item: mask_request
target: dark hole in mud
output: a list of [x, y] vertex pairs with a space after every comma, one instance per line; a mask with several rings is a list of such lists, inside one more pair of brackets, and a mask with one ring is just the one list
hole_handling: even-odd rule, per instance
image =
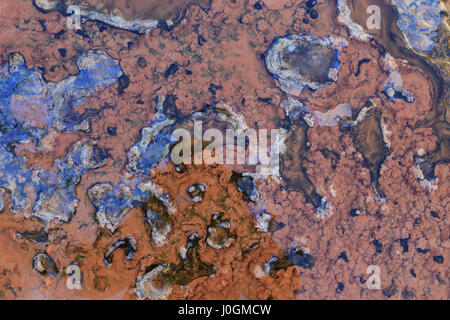
[[355, 76], [359, 76], [361, 72], [361, 66], [366, 63], [368, 63], [372, 60], [371, 59], [365, 58], [363, 59], [362, 59], [358, 62], [357, 71], [355, 72]]
[[289, 67], [294, 69], [307, 79], [307, 80], [322, 83], [327, 83], [329, 80], [328, 73], [329, 75], [329, 69], [331, 69], [337, 61], [336, 53], [334, 49], [326, 47], [319, 46], [304, 47], [297, 47], [293, 52], [285, 51], [283, 55], [283, 60]]

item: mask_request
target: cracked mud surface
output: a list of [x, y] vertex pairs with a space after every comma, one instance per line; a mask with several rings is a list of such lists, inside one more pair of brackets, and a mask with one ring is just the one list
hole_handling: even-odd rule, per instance
[[[0, 196], [4, 208], [0, 215], [0, 299], [137, 299], [136, 286], [140, 278], [164, 264], [167, 272], [158, 279], [163, 298], [172, 299], [449, 299], [450, 215], [448, 69], [435, 53], [432, 61], [407, 52], [402, 41], [388, 42], [385, 33], [365, 42], [350, 37], [346, 27], [338, 22], [335, 0], [317, 1], [318, 19], [312, 19], [306, 11], [305, 2], [292, 0], [262, 1], [242, 0], [189, 1], [201, 5], [163, 7], [152, 16], [142, 8], [126, 7], [126, 1], [83, 1], [90, 4], [100, 2], [109, 11], [116, 4], [127, 18], [171, 19], [175, 24], [169, 28], [161, 26], [146, 34], [139, 34], [87, 20], [78, 31], [67, 28], [66, 17], [57, 11], [40, 12], [30, 0], [0, 2], [0, 52], [2, 75], [11, 53], [20, 52], [28, 68], [38, 67], [47, 83], [57, 83], [80, 73], [77, 58], [88, 50], [102, 50], [119, 61], [122, 72], [115, 82], [89, 95], [75, 111], [89, 123], [89, 130], [60, 130], [49, 128], [36, 147], [33, 141], [15, 141], [7, 152], [25, 158], [29, 171], [38, 169], [53, 174], [57, 169], [56, 160], [63, 160], [79, 141], [95, 141], [99, 151], [88, 159], [101, 165], [82, 173], [75, 189], [75, 212], [68, 223], [53, 220], [46, 223], [25, 211], [15, 212], [10, 186], [0, 185]], [[249, 168], [220, 165], [191, 165], [176, 169], [172, 163], [155, 167], [138, 176], [126, 168], [130, 149], [142, 139], [141, 131], [157, 116], [158, 97], [165, 97], [165, 112], [182, 122], [208, 105], [222, 101], [253, 129], [287, 128], [286, 153], [281, 156], [280, 177], [255, 180], [258, 200], [239, 190], [235, 174]], [[304, 90], [296, 98], [313, 111], [325, 113], [342, 104], [350, 104], [351, 116], [343, 116], [336, 125], [308, 125], [303, 118], [284, 113], [282, 106], [289, 97], [266, 70], [264, 56], [274, 39], [289, 34], [308, 34], [318, 37], [338, 36], [346, 39], [348, 45], [340, 49], [338, 80], [316, 91]], [[155, 196], [138, 203], [130, 203], [114, 233], [98, 224], [95, 208], [87, 192], [95, 184], [128, 182], [132, 193], [147, 179], [160, 187], [176, 210], [172, 215], [161, 199]], [[399, 98], [389, 99], [383, 92], [390, 74], [385, 67], [386, 50], [391, 53], [403, 80], [402, 86], [415, 97], [411, 103]], [[66, 285], [68, 265], [78, 265], [82, 273], [81, 290], [69, 290]], [[381, 268], [381, 290], [368, 290], [366, 269], [373, 264]], [[20, 123], [29, 121], [36, 127], [46, 127], [45, 121], [31, 109], [14, 113]], [[159, 213], [160, 219], [153, 223], [156, 229], [169, 225], [170, 229], [162, 247], [155, 243], [150, 214]], [[205, 185], [200, 201], [194, 202], [187, 189], [198, 184]], [[257, 228], [261, 211], [273, 217], [269, 228]], [[364, 10], [355, 10], [354, 22], [365, 21]], [[126, 191], [119, 190], [113, 206], [126, 198]], [[357, 120], [369, 100], [375, 107]], [[325, 201], [329, 206], [321, 213], [317, 210]], [[58, 207], [49, 200], [47, 208]], [[29, 186], [24, 189], [27, 195], [32, 194]]]

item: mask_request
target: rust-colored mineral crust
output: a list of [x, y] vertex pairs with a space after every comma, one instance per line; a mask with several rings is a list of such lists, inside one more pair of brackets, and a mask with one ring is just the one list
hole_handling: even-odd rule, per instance
[[[394, 38], [390, 43], [385, 29], [365, 40], [352, 36], [347, 26], [341, 23], [335, 0], [314, 0], [314, 12], [301, 0], [240, 0], [164, 1], [121, 1], [22, 1], [4, 0], [0, 2], [0, 225], [0, 299], [449, 299], [450, 271], [450, 206], [448, 62], [440, 58], [445, 47], [438, 44], [428, 59], [410, 51], [394, 24], [395, 15], [390, 6], [382, 6]], [[248, 166], [210, 165], [174, 165], [165, 155], [172, 147], [166, 128], [191, 125], [199, 111], [211, 117], [208, 126], [237, 124], [258, 130], [283, 128], [286, 132], [279, 176], [247, 176]], [[338, 66], [332, 50], [323, 50], [329, 58], [320, 76], [329, 77], [328, 69], [336, 69], [336, 79], [315, 90], [304, 88], [292, 96], [266, 68], [266, 55], [274, 40], [291, 34], [340, 39]], [[79, 29], [68, 28], [66, 8], [71, 4], [92, 8], [110, 17], [120, 16], [122, 20], [83, 18]], [[355, 24], [366, 22], [365, 10], [355, 10], [357, 1], [348, 1]], [[379, 266], [381, 287], [371, 290], [369, 269]], [[289, 60], [293, 68], [309, 62], [292, 55]], [[444, 29], [437, 30], [436, 39], [444, 44]], [[69, 285], [74, 276], [79, 276], [80, 287]], [[144, 24], [122, 24], [135, 18]], [[215, 118], [221, 105], [228, 108]]]

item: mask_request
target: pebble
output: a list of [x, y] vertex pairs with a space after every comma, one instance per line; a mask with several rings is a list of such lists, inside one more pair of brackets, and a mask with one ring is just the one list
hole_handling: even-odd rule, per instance
[[39, 273], [44, 274], [54, 275], [58, 272], [58, 268], [54, 260], [48, 255], [44, 253], [37, 253], [33, 258], [33, 268], [39, 272]]
[[319, 15], [318, 16], [318, 12], [314, 9], [312, 9], [309, 14], [312, 19], [317, 19]]
[[361, 213], [359, 209], [353, 209], [350, 211], [350, 215], [353, 217], [361, 216], [360, 215]]
[[375, 247], [377, 253], [381, 253], [383, 250], [383, 244], [379, 242], [381, 241], [375, 239], [375, 240], [372, 241], [372, 243]]
[[306, 7], [309, 8], [313, 8], [317, 3], [317, 1], [315, 0], [308, 0], [306, 3]]
[[60, 53], [61, 57], [64, 57], [62, 58], [66, 57], [66, 49], [62, 48], [59, 48], [58, 51]]
[[139, 57], [137, 61], [137, 65], [141, 68], [145, 68], [147, 65], [147, 63], [144, 57]]
[[433, 259], [436, 263], [441, 264], [443, 264], [444, 260], [444, 258], [441, 254], [440, 256], [434, 256]]
[[346, 262], [349, 262], [347, 255], [345, 251], [344, 251], [342, 252], [341, 252], [338, 258], [338, 259], [342, 259]]
[[176, 73], [179, 69], [179, 68], [177, 63], [172, 63], [166, 70], [164, 74], [164, 76], [166, 79], [170, 76]]
[[115, 127], [108, 127], [107, 129], [107, 133], [112, 136], [116, 136], [117, 134], [116, 130], [118, 129]]
[[253, 7], [258, 10], [262, 10], [262, 6], [260, 2], [258, 2], [254, 4]]
[[194, 184], [187, 188], [187, 192], [191, 198], [191, 202], [192, 201], [196, 203], [203, 201], [204, 193], [205, 195], [206, 188], [204, 185], [200, 184]]

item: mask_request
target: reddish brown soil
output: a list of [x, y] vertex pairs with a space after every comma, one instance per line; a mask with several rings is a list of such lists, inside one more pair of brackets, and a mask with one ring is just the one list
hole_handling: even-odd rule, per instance
[[[51, 227], [48, 243], [35, 243], [14, 237], [15, 232], [38, 230], [43, 226], [36, 220], [11, 214], [9, 194], [5, 195], [5, 209], [0, 215], [0, 299], [134, 299], [135, 278], [151, 263], [179, 263], [179, 248], [186, 246], [187, 235], [196, 231], [204, 240], [212, 212], [221, 211], [230, 221], [237, 240], [231, 247], [217, 251], [201, 241], [199, 251], [202, 260], [219, 268], [215, 278], [201, 277], [185, 287], [175, 286], [169, 299], [237, 299], [241, 298], [258, 299], [387, 299], [449, 299], [449, 267], [450, 230], [449, 165], [438, 164], [435, 171], [439, 187], [435, 192], [422, 188], [413, 173], [414, 157], [421, 148], [427, 153], [435, 150], [437, 140], [431, 129], [409, 129], [430, 112], [433, 92], [430, 81], [422, 71], [397, 60], [406, 88], [415, 95], [415, 102], [410, 104], [397, 100], [389, 103], [381, 93], [388, 74], [382, 71], [382, 57], [374, 43], [361, 43], [351, 39], [341, 55], [341, 65], [337, 82], [317, 92], [304, 91], [301, 97], [310, 107], [323, 111], [348, 102], [356, 111], [371, 97], [381, 110], [391, 146], [391, 154], [382, 166], [380, 184], [389, 199], [383, 204], [376, 200], [362, 156], [355, 148], [351, 136], [335, 127], [314, 127], [308, 131], [311, 146], [305, 168], [318, 192], [334, 204], [333, 213], [319, 218], [301, 193], [285, 191], [283, 183], [271, 180], [258, 182], [262, 203], [285, 227], [271, 234], [256, 233], [251, 212], [255, 205], [243, 201], [234, 184], [229, 182], [231, 170], [225, 167], [190, 167], [186, 173], [176, 174], [171, 166], [156, 172], [152, 179], [170, 193], [179, 210], [171, 219], [173, 226], [166, 249], [153, 247], [141, 208], [130, 210], [114, 236], [99, 228], [94, 219], [94, 209], [85, 192], [92, 184], [105, 181], [118, 182], [123, 178], [128, 149], [139, 140], [140, 131], [154, 115], [156, 95], [174, 94], [178, 97], [177, 104], [183, 114], [190, 114], [209, 102], [224, 100], [254, 128], [278, 128], [284, 117], [280, 104], [286, 97], [266, 71], [261, 55], [267, 50], [274, 37], [292, 33], [306, 33], [318, 36], [338, 35], [348, 37], [345, 27], [337, 25], [334, 0], [318, 1], [319, 18], [307, 24], [301, 23], [306, 11], [293, 0], [279, 1], [265, 0], [263, 10], [254, 10], [254, 0], [214, 0], [209, 13], [193, 5], [178, 26], [169, 32], [158, 29], [141, 36], [106, 26], [103, 32], [95, 22], [84, 23], [82, 35], [66, 28], [65, 17], [56, 12], [42, 14], [28, 1], [5, 0], [0, 3], [0, 58], [4, 65], [10, 52], [22, 52], [29, 66], [41, 67], [48, 81], [59, 81], [77, 72], [76, 60], [80, 52], [89, 49], [105, 49], [112, 57], [121, 59], [121, 66], [130, 79], [130, 84], [119, 97], [116, 84], [89, 99], [81, 108], [99, 108], [109, 105], [92, 124], [91, 133], [73, 132], [56, 133], [46, 153], [37, 153], [24, 149], [19, 152], [28, 158], [30, 167], [50, 168], [55, 159], [61, 159], [77, 140], [98, 138], [98, 144], [112, 155], [106, 166], [86, 173], [77, 188], [79, 203], [76, 214], [69, 224]], [[295, 243], [307, 249], [316, 260], [313, 268], [290, 267], [273, 275], [261, 275], [260, 266], [275, 254], [281, 256]], [[132, 236], [139, 242], [132, 264], [124, 264], [122, 250], [115, 252], [113, 265], [109, 268], [103, 264], [103, 254], [114, 239]], [[39, 275], [32, 267], [33, 255], [43, 250], [53, 257], [60, 271], [56, 277]], [[73, 260], [79, 263], [84, 276], [83, 289], [71, 291], [67, 289], [64, 271]], [[361, 280], [367, 279], [366, 269], [370, 264], [381, 267], [382, 290], [369, 290]], [[185, 189], [195, 183], [207, 184], [205, 201], [195, 205], [189, 201]], [[163, 72], [176, 61], [180, 71], [166, 79]], [[339, 161], [335, 164], [322, 153], [325, 148], [339, 154]], [[369, 57], [372, 62], [362, 65], [360, 76], [355, 76], [358, 60]], [[408, 238], [409, 251], [404, 252], [399, 240]], [[211, 83], [223, 86], [215, 94], [208, 90]], [[362, 210], [360, 217], [351, 217], [349, 211], [355, 208]], [[117, 127], [117, 136], [107, 135], [107, 127]], [[384, 246], [378, 253], [372, 242], [376, 239]], [[444, 264], [435, 263], [433, 256], [444, 256]], [[136, 65], [140, 56], [146, 60], [146, 67]], [[260, 248], [244, 254], [256, 242]], [[337, 257], [345, 251], [349, 262]], [[59, 55], [58, 48], [66, 49], [66, 57]], [[338, 290], [338, 282], [346, 285], [343, 291]], [[269, 104], [257, 98], [272, 98]], [[419, 253], [417, 249], [429, 249], [427, 253]], [[206, 39], [199, 45], [199, 35]]]

